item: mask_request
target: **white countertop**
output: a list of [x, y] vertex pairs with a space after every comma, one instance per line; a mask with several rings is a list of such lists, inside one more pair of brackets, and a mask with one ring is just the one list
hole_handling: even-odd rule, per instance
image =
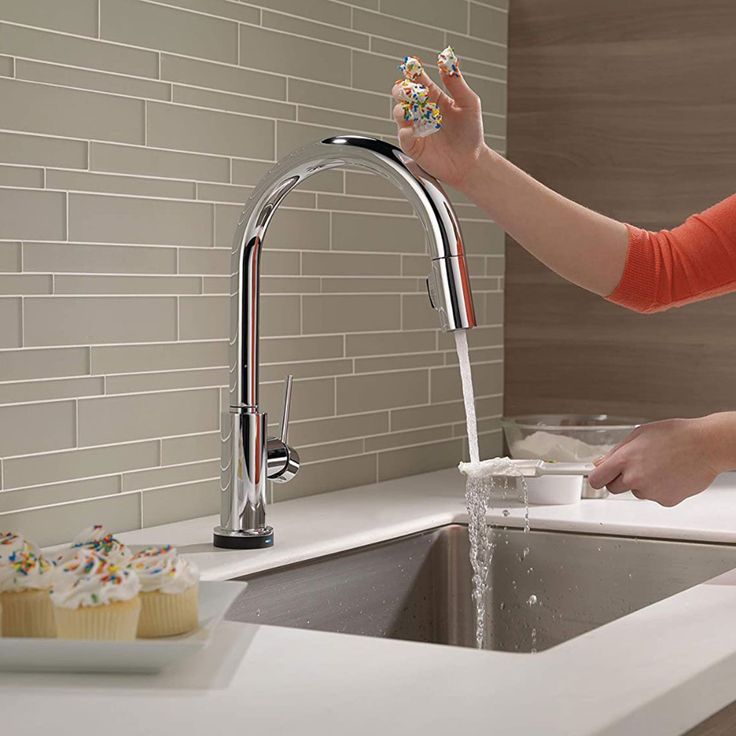
[[[736, 698], [736, 571], [693, 588], [539, 654], [513, 654], [229, 622], [221, 624], [210, 647], [174, 670], [146, 676], [0, 674], [0, 702], [3, 730], [14, 734], [77, 734], [85, 729], [104, 727], [106, 735], [199, 734], [233, 731], [268, 734], [444, 734], [449, 730], [496, 734], [668, 736], [682, 733]], [[215, 516], [120, 535], [130, 544], [170, 542], [197, 561], [205, 579], [219, 580], [381, 541], [465, 519], [462, 480], [455, 469], [276, 504], [268, 512], [276, 533], [274, 548], [256, 551], [215, 550], [210, 543]], [[670, 510], [626, 496], [566, 506], [530, 508], [531, 528], [672, 539], [736, 543], [736, 476], [730, 475], [704, 493]], [[523, 509], [513, 508], [507, 518], [497, 510], [490, 518], [509, 526], [522, 524]]]

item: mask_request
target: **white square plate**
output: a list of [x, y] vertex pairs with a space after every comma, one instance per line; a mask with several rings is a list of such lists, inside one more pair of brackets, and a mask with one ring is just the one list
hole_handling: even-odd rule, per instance
[[168, 665], [200, 650], [208, 644], [215, 628], [236, 598], [245, 588], [247, 583], [235, 581], [219, 582], [200, 581], [199, 587], [199, 604], [200, 626], [191, 633], [174, 637], [123, 642], [119, 641], [68, 640], [41, 638], [0, 638], [0, 671], [51, 672], [102, 672], [133, 673], [156, 672]]

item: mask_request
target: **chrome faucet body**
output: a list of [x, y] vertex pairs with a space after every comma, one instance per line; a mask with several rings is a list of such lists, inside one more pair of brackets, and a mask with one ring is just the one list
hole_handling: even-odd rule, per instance
[[230, 548], [250, 548], [267, 547], [273, 545], [273, 529], [266, 524], [266, 479], [284, 483], [294, 477], [299, 467], [299, 455], [288, 444], [288, 424], [292, 377], [288, 379], [280, 439], [267, 439], [267, 415], [259, 409], [259, 329], [260, 257], [267, 228], [281, 201], [301, 182], [317, 172], [348, 166], [379, 174], [395, 184], [413, 206], [427, 234], [431, 259], [431, 269], [427, 284], [431, 304], [438, 312], [443, 330], [467, 329], [476, 325], [469, 277], [460, 228], [452, 206], [437, 180], [430, 176], [399, 148], [374, 138], [344, 135], [328, 138], [295, 151], [274, 166], [261, 180], [245, 206], [238, 223], [232, 253], [230, 291], [230, 361], [229, 411], [222, 418], [221, 523], [214, 531], [214, 546]]

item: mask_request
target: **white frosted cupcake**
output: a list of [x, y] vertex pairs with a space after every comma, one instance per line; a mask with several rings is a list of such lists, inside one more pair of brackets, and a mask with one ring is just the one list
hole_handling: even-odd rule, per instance
[[2, 635], [6, 637], [54, 637], [56, 633], [49, 594], [53, 579], [53, 564], [44, 558], [37, 547], [19, 535], [11, 533], [1, 533], [0, 538], [0, 606], [2, 610]]
[[62, 565], [75, 557], [80, 549], [93, 551], [106, 559], [112, 564], [122, 567], [127, 566], [132, 557], [132, 553], [127, 546], [118, 540], [101, 525], [97, 524], [82, 530], [72, 541], [70, 547], [62, 551], [56, 558], [56, 565]]
[[119, 640], [134, 640], [136, 635], [141, 606], [139, 594], [140, 583], [134, 571], [120, 567], [92, 550], [78, 550], [78, 554], [58, 568], [51, 597], [58, 638], [68, 639]]
[[170, 545], [148, 547], [135, 554], [129, 566], [137, 574], [141, 584], [141, 594], [142, 607], [137, 636], [144, 638], [171, 636], [188, 632], [198, 627], [198, 587], [199, 573], [196, 566], [177, 555], [176, 549]]

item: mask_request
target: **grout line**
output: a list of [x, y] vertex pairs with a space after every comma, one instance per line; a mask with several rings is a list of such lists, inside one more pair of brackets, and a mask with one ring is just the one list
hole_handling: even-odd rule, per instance
[[101, 0], [97, 0], [97, 39], [101, 39]]

